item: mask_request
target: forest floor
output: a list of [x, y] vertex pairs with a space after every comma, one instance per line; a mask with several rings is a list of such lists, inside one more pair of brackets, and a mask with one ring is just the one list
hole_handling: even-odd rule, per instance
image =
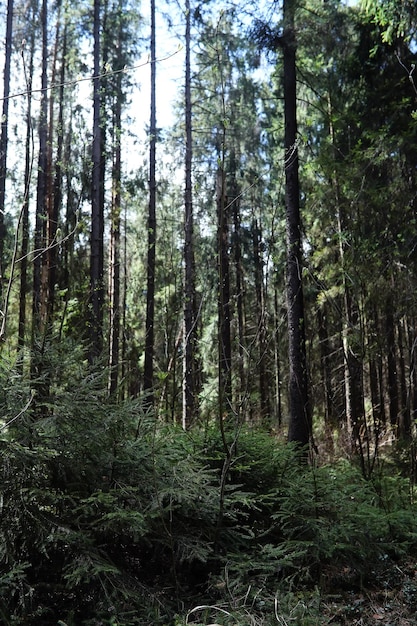
[[396, 563], [391, 561], [381, 565], [380, 571], [374, 571], [374, 579], [361, 586], [348, 590], [348, 583], [351, 573], [347, 571], [341, 574], [345, 579], [345, 584], [335, 585], [331, 592], [321, 595], [320, 610], [323, 625], [328, 624], [335, 626], [417, 626], [417, 559], [409, 559]]

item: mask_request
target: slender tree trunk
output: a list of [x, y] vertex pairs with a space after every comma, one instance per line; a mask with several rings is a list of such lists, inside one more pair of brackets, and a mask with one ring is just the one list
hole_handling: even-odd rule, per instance
[[33, 314], [32, 326], [33, 340], [39, 337], [43, 327], [42, 313], [43, 309], [42, 292], [43, 270], [45, 266], [46, 251], [47, 200], [48, 152], [47, 142], [48, 136], [48, 111], [47, 80], [47, 60], [48, 56], [47, 25], [48, 21], [47, 0], [43, 0], [41, 14], [42, 42], [42, 56], [41, 97], [39, 127], [39, 148], [37, 182], [36, 213], [36, 218], [34, 238], [33, 286], [33, 302], [32, 306]]
[[197, 403], [197, 395], [195, 375], [196, 325], [196, 304], [194, 258], [194, 224], [192, 192], [192, 122], [191, 83], [191, 61], [190, 56], [191, 34], [191, 24], [190, 1], [186, 0], [185, 69], [185, 127], [186, 131], [185, 160], [185, 189], [184, 202], [185, 208], [184, 231], [184, 292], [183, 355], [183, 397], [182, 404], [183, 408], [182, 423], [184, 429], [188, 429], [196, 417]]
[[406, 334], [404, 328], [404, 320], [398, 320], [397, 327], [399, 363], [399, 373], [401, 408], [399, 416], [398, 433], [399, 437], [405, 440], [409, 440], [411, 437], [411, 431], [410, 408], [408, 400], [406, 376], [405, 344], [405, 338]]
[[127, 280], [128, 276], [127, 269], [127, 208], [125, 206], [123, 222], [123, 270], [122, 293], [121, 318], [122, 318], [122, 334], [121, 357], [121, 377], [123, 381], [123, 390], [121, 399], [125, 399], [127, 395], [128, 387], [126, 380], [128, 374], [127, 357], [128, 346], [127, 337]]
[[[54, 128], [54, 99], [51, 94], [49, 105], [48, 170], [48, 190], [47, 205], [48, 211], [46, 268], [43, 291], [45, 299], [44, 306], [47, 333], [51, 331], [55, 301], [55, 289], [57, 270], [58, 248], [56, 244], [56, 239], [62, 194], [61, 188], [62, 180], [63, 128], [64, 89], [66, 54], [66, 32], [64, 32], [62, 38], [63, 43], [61, 64], [58, 108], [57, 148], [55, 162], [55, 171], [54, 180], [52, 175], [53, 165], [53, 155], [52, 151]], [[59, 42], [61, 38], [61, 11], [62, 2], [58, 1], [57, 9], [58, 13], [57, 18], [53, 64], [52, 83], [55, 83], [58, 49]]]
[[410, 416], [411, 424], [415, 424], [417, 417], [417, 357], [416, 353], [417, 345], [417, 341], [415, 329], [416, 327], [415, 319], [411, 317], [408, 330], [408, 338], [410, 349], [410, 363], [409, 382], [408, 380], [409, 388], [408, 392], [410, 411]]
[[370, 312], [370, 317], [367, 324], [368, 332], [368, 348], [369, 370], [369, 385], [371, 397], [373, 422], [375, 436], [378, 437], [382, 432], [385, 425], [384, 399], [382, 394], [381, 375], [381, 369], [382, 365], [378, 337], [379, 333], [378, 312], [376, 306], [372, 306]]
[[287, 296], [289, 352], [289, 392], [290, 414], [288, 439], [303, 446], [309, 443], [311, 436], [311, 418], [309, 405], [305, 331], [305, 317], [302, 278], [302, 247], [299, 199], [299, 171], [297, 140], [296, 70], [295, 4], [295, 0], [284, 0], [284, 23], [283, 46], [284, 68], [284, 106], [285, 128], [285, 193], [287, 244]]
[[280, 427], [282, 424], [282, 406], [281, 383], [281, 368], [280, 345], [280, 319], [278, 301], [278, 287], [275, 283], [274, 288], [274, 348], [275, 380], [275, 410], [277, 426]]
[[244, 282], [242, 262], [241, 243], [240, 206], [239, 193], [235, 180], [233, 186], [233, 207], [234, 251], [234, 256], [236, 279], [236, 309], [238, 328], [238, 335], [237, 339], [238, 347], [238, 373], [239, 377], [236, 392], [236, 402], [239, 412], [241, 410], [246, 388], [245, 373], [244, 334], [244, 314], [243, 309], [244, 287]]
[[103, 316], [104, 294], [104, 253], [103, 246], [104, 224], [104, 188], [102, 142], [101, 113], [100, 51], [101, 47], [100, 34], [100, 11], [101, 7], [100, 0], [94, 0], [94, 69], [93, 92], [93, 134], [92, 157], [92, 194], [90, 272], [90, 347], [89, 358], [91, 363], [102, 353], [103, 345]]
[[4, 256], [5, 226], [4, 220], [5, 208], [5, 192], [7, 168], [8, 130], [9, 122], [9, 117], [8, 113], [9, 109], [10, 75], [12, 44], [13, 18], [13, 0], [8, 0], [7, 7], [4, 72], [3, 87], [3, 96], [1, 126], [0, 139], [0, 302], [3, 294], [4, 266], [5, 261]]
[[116, 75], [116, 96], [114, 104], [114, 120], [113, 125], [114, 143], [112, 181], [112, 200], [110, 246], [110, 277], [109, 284], [110, 300], [109, 304], [110, 318], [109, 364], [110, 368], [109, 379], [109, 395], [114, 395], [118, 387], [119, 364], [120, 324], [120, 233], [121, 211], [121, 95], [121, 72]]
[[[110, 258], [109, 267], [110, 271], [109, 282], [109, 308], [110, 314], [109, 327], [110, 331], [109, 350], [109, 394], [114, 395], [118, 387], [119, 375], [120, 335], [120, 242], [121, 220], [121, 188], [122, 160], [121, 141], [122, 125], [121, 121], [122, 109], [122, 75], [120, 71], [115, 76], [113, 112], [113, 156], [112, 179], [112, 195], [110, 245]], [[116, 62], [118, 71], [122, 68], [123, 27], [120, 21], [117, 47]], [[119, 16], [122, 16], [122, 0], [119, 0], [118, 7]]]
[[319, 308], [317, 312], [318, 332], [320, 347], [320, 357], [322, 373], [324, 392], [325, 418], [326, 426], [330, 428], [336, 425], [334, 410], [333, 389], [332, 384], [331, 351], [327, 325], [326, 310]]
[[154, 320], [155, 298], [155, 285], [156, 223], [156, 135], [157, 131], [156, 124], [156, 31], [155, 0], [151, 0], [151, 37], [150, 48], [151, 60], [150, 127], [149, 168], [149, 200], [147, 229], [148, 241], [147, 264], [147, 284], [146, 317], [145, 352], [144, 373], [144, 390], [147, 395], [147, 400], [149, 407], [153, 406], [154, 400], [153, 396], [154, 376]]
[[269, 383], [267, 369], [265, 364], [267, 356], [267, 342], [265, 302], [265, 298], [263, 280], [263, 270], [260, 250], [261, 234], [260, 229], [256, 220], [254, 220], [252, 229], [253, 243], [255, 278], [256, 306], [257, 310], [257, 326], [259, 354], [259, 363], [258, 367], [259, 379], [260, 411], [260, 415], [261, 419], [268, 417], [270, 412], [269, 397]]
[[[357, 444], [361, 449], [360, 436], [360, 431], [365, 418], [364, 405], [362, 361], [358, 350], [362, 349], [360, 335], [358, 306], [354, 303], [349, 285], [346, 279], [347, 273], [344, 234], [347, 229], [345, 213], [340, 198], [340, 190], [338, 174], [335, 170], [333, 183], [335, 191], [338, 233], [339, 237], [339, 254], [343, 279], [343, 309], [342, 340], [344, 363], [345, 409], [347, 428], [354, 448]], [[334, 128], [332, 123], [333, 115], [333, 109], [330, 94], [328, 101], [330, 127], [330, 135], [334, 154], [336, 159], [336, 146]]]
[[217, 204], [218, 226], [218, 262], [219, 284], [218, 316], [219, 344], [219, 388], [220, 410], [221, 414], [229, 412], [232, 405], [232, 384], [231, 375], [232, 357], [231, 334], [230, 289], [229, 254], [229, 233], [226, 204], [225, 175], [224, 169], [219, 169], [217, 175]]
[[395, 346], [396, 344], [392, 297], [388, 296], [386, 303], [385, 322], [385, 329], [387, 344], [387, 373], [390, 423], [396, 434], [398, 423], [399, 404], [398, 391], [397, 372]]
[[28, 271], [29, 231], [29, 192], [34, 148], [33, 144], [32, 121], [32, 97], [31, 93], [32, 85], [35, 38], [32, 30], [29, 51], [29, 63], [27, 71], [25, 66], [27, 97], [26, 126], [25, 155], [24, 192], [22, 211], [20, 262], [19, 310], [18, 337], [18, 349], [21, 353], [25, 344], [26, 328], [26, 298], [28, 291], [27, 275]]

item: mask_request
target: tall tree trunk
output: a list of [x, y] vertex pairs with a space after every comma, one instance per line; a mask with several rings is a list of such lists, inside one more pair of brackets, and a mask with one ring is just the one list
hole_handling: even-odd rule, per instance
[[153, 394], [154, 378], [154, 320], [155, 298], [155, 269], [156, 247], [156, 137], [157, 130], [156, 125], [156, 27], [155, 0], [151, 0], [151, 33], [150, 50], [151, 72], [150, 111], [150, 135], [149, 158], [149, 197], [147, 231], [148, 240], [147, 263], [147, 283], [146, 316], [145, 353], [144, 372], [144, 390], [147, 396], [148, 407], [152, 407], [154, 402]]
[[29, 229], [29, 192], [32, 167], [33, 149], [32, 118], [32, 97], [31, 92], [32, 88], [33, 66], [35, 39], [34, 31], [32, 31], [30, 39], [29, 56], [29, 62], [27, 70], [25, 65], [27, 100], [26, 123], [25, 156], [24, 187], [24, 193], [22, 209], [21, 229], [20, 270], [19, 301], [18, 345], [18, 348], [21, 353], [25, 344], [26, 328], [26, 298], [28, 291], [27, 275], [28, 271]]
[[305, 317], [302, 278], [302, 247], [300, 217], [299, 169], [297, 139], [296, 69], [295, 4], [295, 0], [284, 0], [284, 24], [283, 43], [284, 77], [285, 157], [285, 190], [287, 249], [287, 297], [289, 353], [289, 392], [290, 414], [288, 439], [303, 446], [308, 444], [311, 437], [311, 418], [309, 405], [305, 331]]
[[396, 434], [398, 426], [399, 403], [398, 390], [397, 368], [396, 359], [396, 352], [395, 348], [396, 344], [394, 320], [392, 297], [390, 294], [386, 299], [385, 322], [385, 329], [387, 345], [387, 373], [390, 423]]
[[43, 309], [42, 296], [42, 286], [46, 255], [47, 198], [48, 187], [47, 183], [48, 169], [48, 149], [47, 145], [48, 133], [47, 58], [48, 60], [47, 39], [47, 25], [48, 21], [47, 0], [43, 0], [41, 14], [42, 42], [42, 57], [41, 96], [39, 126], [39, 148], [37, 182], [36, 211], [34, 242], [33, 283], [33, 302], [32, 306], [33, 316], [32, 324], [33, 340], [39, 337], [43, 327], [42, 313]]
[[47, 401], [49, 394], [49, 380], [44, 374], [44, 355], [46, 335], [46, 323], [44, 301], [45, 296], [44, 289], [47, 267], [47, 251], [48, 187], [48, 114], [47, 80], [48, 40], [48, 5], [47, 0], [43, 0], [41, 12], [42, 51], [41, 94], [39, 126], [39, 147], [37, 181], [36, 209], [34, 243], [33, 279], [32, 320], [32, 338], [30, 372], [33, 386], [36, 390], [36, 400], [31, 404], [37, 416], [43, 416], [48, 412]]
[[410, 355], [409, 357], [410, 361], [410, 368], [408, 386], [409, 384], [408, 396], [409, 394], [410, 417], [411, 423], [415, 424], [417, 417], [417, 357], [416, 353], [417, 345], [417, 339], [415, 330], [416, 326], [415, 320], [413, 316], [409, 322], [408, 336]]
[[378, 314], [377, 307], [372, 304], [367, 325], [368, 333], [368, 348], [369, 370], [369, 384], [372, 406], [372, 413], [375, 438], [380, 436], [385, 425], [385, 421], [384, 400], [382, 392], [381, 375], [382, 364], [378, 338], [379, 332]]
[[318, 308], [317, 312], [318, 332], [320, 348], [320, 356], [324, 393], [325, 419], [325, 423], [329, 430], [336, 425], [334, 405], [332, 379], [331, 354], [330, 342], [328, 334], [326, 309]]
[[278, 287], [275, 280], [274, 283], [274, 346], [275, 392], [275, 408], [276, 422], [279, 427], [282, 425], [282, 405], [281, 382], [281, 368], [280, 345], [280, 319], [278, 301]]
[[[345, 413], [348, 431], [354, 448], [358, 445], [361, 450], [360, 433], [365, 418], [364, 403], [362, 360], [358, 349], [362, 350], [359, 325], [359, 313], [357, 304], [353, 300], [352, 294], [346, 278], [347, 274], [346, 261], [346, 247], [344, 235], [348, 228], [344, 209], [341, 202], [340, 186], [337, 171], [335, 171], [333, 183], [336, 201], [337, 225], [339, 240], [339, 256], [342, 269], [343, 291], [343, 309], [342, 340], [344, 364]], [[330, 133], [335, 161], [337, 154], [335, 135], [333, 124], [333, 108], [330, 93], [328, 101]]]
[[411, 428], [410, 409], [408, 399], [406, 375], [405, 342], [405, 338], [407, 334], [404, 328], [404, 320], [398, 320], [397, 325], [398, 347], [398, 357], [400, 390], [401, 408], [399, 416], [398, 433], [399, 437], [405, 440], [410, 440], [412, 432]]
[[244, 287], [244, 282], [242, 262], [241, 241], [240, 206], [239, 192], [234, 175], [233, 186], [233, 206], [232, 204], [233, 216], [234, 246], [234, 256], [236, 279], [236, 304], [237, 324], [238, 338], [237, 336], [238, 352], [237, 356], [238, 360], [238, 384], [236, 388], [236, 404], [239, 412], [241, 411], [245, 393], [246, 386], [245, 375], [244, 333], [244, 313], [243, 309]]
[[91, 363], [102, 353], [103, 343], [103, 316], [104, 294], [104, 251], [103, 247], [104, 225], [104, 181], [102, 145], [101, 108], [100, 52], [101, 48], [100, 33], [100, 17], [101, 7], [100, 0], [94, 0], [94, 69], [93, 92], [93, 134], [92, 157], [92, 195], [90, 261], [90, 346], [89, 356]]
[[[62, 56], [61, 61], [58, 109], [57, 147], [54, 167], [55, 171], [54, 180], [52, 175], [53, 167], [53, 154], [52, 149], [54, 141], [54, 108], [55, 102], [52, 93], [49, 102], [49, 126], [48, 149], [48, 174], [47, 183], [48, 187], [47, 202], [48, 219], [47, 224], [47, 243], [46, 262], [43, 291], [44, 295], [44, 316], [46, 323], [46, 332], [50, 333], [53, 320], [53, 314], [55, 302], [55, 288], [57, 269], [58, 248], [56, 244], [56, 238], [62, 194], [61, 190], [62, 178], [63, 128], [64, 89], [66, 54], [66, 31], [62, 37]], [[62, 1], [57, 2], [57, 18], [54, 53], [53, 57], [52, 84], [56, 82], [58, 47], [61, 36], [61, 13]]]
[[226, 201], [225, 178], [224, 168], [220, 168], [217, 173], [217, 205], [218, 227], [218, 268], [219, 282], [218, 321], [219, 345], [219, 399], [221, 419], [223, 413], [229, 413], [232, 403], [232, 381], [231, 377], [232, 357], [231, 332], [230, 287], [229, 254], [229, 234]]
[[114, 104], [114, 120], [113, 125], [114, 143], [112, 181], [112, 199], [110, 245], [110, 274], [109, 285], [110, 299], [109, 303], [110, 319], [109, 364], [110, 368], [109, 377], [109, 392], [111, 396], [116, 392], [118, 384], [119, 366], [120, 320], [120, 235], [121, 213], [121, 102], [122, 98], [121, 89], [121, 81], [122, 75], [119, 71], [116, 77], [116, 96]]
[[263, 269], [260, 251], [261, 233], [256, 218], [253, 223], [252, 231], [255, 275], [255, 285], [257, 318], [257, 329], [259, 353], [259, 363], [258, 367], [259, 381], [260, 409], [260, 415], [261, 419], [268, 417], [270, 412], [269, 397], [269, 383], [266, 365], [267, 351], [267, 339], [266, 324], [265, 299], [263, 279]]
[[0, 302], [3, 294], [4, 266], [4, 254], [5, 230], [4, 216], [5, 212], [5, 192], [7, 168], [8, 130], [9, 122], [9, 118], [8, 114], [9, 108], [10, 76], [11, 57], [12, 47], [13, 13], [13, 0], [8, 0], [7, 7], [4, 71], [3, 88], [3, 97], [0, 140]]
[[196, 306], [194, 256], [194, 224], [192, 192], [192, 122], [191, 83], [191, 61], [190, 57], [191, 35], [191, 24], [190, 1], [186, 0], [185, 67], [185, 130], [186, 134], [185, 155], [185, 188], [184, 203], [185, 207], [184, 230], [184, 290], [183, 353], [183, 397], [182, 404], [183, 408], [182, 423], [184, 429], [188, 428], [196, 417], [197, 403], [197, 395], [195, 375], [196, 325]]
[[122, 0], [118, 0], [119, 26], [116, 59], [116, 68], [118, 72], [115, 77], [113, 112], [113, 155], [112, 178], [112, 200], [111, 211], [110, 244], [109, 308], [110, 314], [109, 327], [110, 331], [109, 348], [109, 394], [114, 395], [118, 387], [119, 373], [120, 331], [120, 242], [121, 220], [121, 186], [122, 164], [121, 142], [122, 136], [122, 125], [121, 121], [123, 96], [122, 89], [122, 75], [121, 71], [123, 62], [122, 47], [123, 43]]

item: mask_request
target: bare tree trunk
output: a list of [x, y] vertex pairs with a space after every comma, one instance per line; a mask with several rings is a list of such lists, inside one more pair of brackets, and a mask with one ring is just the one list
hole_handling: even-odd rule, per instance
[[[362, 365], [363, 361], [359, 352], [362, 348], [361, 330], [359, 326], [359, 314], [358, 305], [353, 301], [352, 294], [346, 279], [346, 260], [344, 234], [347, 228], [345, 212], [340, 199], [339, 179], [335, 171], [333, 184], [335, 190], [338, 234], [339, 238], [339, 254], [343, 279], [343, 306], [342, 341], [344, 361], [345, 414], [347, 427], [353, 448], [357, 446], [361, 449], [360, 432], [365, 419]], [[334, 129], [331, 121], [333, 116], [333, 109], [330, 95], [329, 98], [330, 134], [334, 153], [336, 158], [336, 150]]]
[[219, 387], [220, 413], [228, 413], [232, 405], [232, 380], [231, 376], [232, 358], [231, 333], [230, 288], [229, 247], [229, 233], [226, 202], [225, 177], [224, 169], [219, 169], [217, 175], [217, 205], [218, 227], [218, 262], [219, 284], [218, 321], [219, 343]]
[[27, 70], [25, 64], [27, 97], [26, 126], [25, 155], [24, 192], [22, 211], [20, 262], [19, 310], [18, 339], [18, 348], [21, 353], [25, 344], [26, 326], [26, 298], [28, 291], [27, 275], [28, 271], [29, 230], [29, 190], [32, 167], [33, 153], [32, 114], [32, 97], [31, 93], [33, 73], [33, 66], [35, 38], [33, 30], [30, 38], [29, 59], [29, 64]]
[[268, 374], [266, 366], [267, 354], [267, 339], [266, 322], [265, 299], [263, 279], [263, 269], [260, 251], [261, 233], [256, 218], [253, 222], [252, 230], [254, 261], [256, 302], [257, 316], [257, 326], [259, 354], [258, 374], [259, 374], [260, 412], [261, 419], [268, 417], [270, 413], [269, 394], [269, 385]]
[[278, 288], [276, 284], [274, 286], [274, 348], [275, 382], [275, 410], [277, 425], [279, 428], [282, 424], [282, 405], [281, 382], [281, 368], [280, 345], [280, 319], [278, 301]]
[[397, 325], [398, 347], [398, 355], [399, 375], [401, 407], [398, 426], [398, 437], [408, 441], [411, 437], [411, 427], [410, 408], [408, 398], [406, 376], [405, 343], [406, 333], [404, 329], [404, 320], [398, 320]]
[[244, 283], [242, 263], [241, 244], [240, 207], [239, 195], [237, 186], [234, 180], [233, 187], [233, 218], [234, 240], [234, 256], [236, 279], [236, 309], [238, 328], [238, 335], [237, 339], [238, 347], [238, 384], [236, 387], [236, 404], [240, 412], [241, 410], [246, 387], [245, 374], [244, 337], [244, 318], [243, 309]]
[[320, 347], [320, 360], [321, 364], [324, 393], [325, 419], [326, 426], [330, 428], [336, 425], [336, 421], [334, 413], [334, 403], [333, 396], [331, 359], [330, 356], [331, 352], [327, 326], [326, 311], [319, 308], [317, 312], [318, 332]]
[[[58, 250], [56, 239], [62, 194], [61, 188], [62, 178], [63, 126], [64, 89], [66, 54], [66, 27], [62, 38], [63, 42], [60, 77], [58, 122], [57, 137], [57, 148], [55, 160], [55, 172], [54, 181], [52, 176], [53, 164], [53, 156], [52, 152], [54, 128], [54, 99], [51, 94], [49, 102], [49, 127], [48, 150], [48, 177], [47, 182], [48, 186], [47, 203], [48, 214], [47, 229], [47, 242], [46, 267], [43, 291], [45, 301], [43, 305], [45, 311], [44, 315], [46, 322], [46, 332], [50, 332], [53, 319], [53, 314], [55, 302], [55, 291]], [[59, 0], [57, 7], [58, 12], [55, 39], [55, 45], [53, 58], [52, 85], [55, 81], [59, 42], [61, 38], [61, 7], [63, 3]]]
[[3, 100], [0, 139], [0, 301], [3, 294], [4, 266], [4, 255], [5, 227], [4, 221], [5, 207], [5, 191], [7, 168], [8, 130], [9, 120], [8, 112], [9, 108], [10, 75], [12, 44], [13, 18], [13, 0], [8, 0], [7, 7], [4, 72], [3, 87]]
[[[119, 375], [120, 329], [120, 242], [121, 220], [121, 184], [122, 166], [121, 137], [122, 125], [121, 121], [122, 109], [122, 75], [119, 70], [115, 77], [113, 115], [113, 156], [112, 179], [112, 196], [110, 238], [110, 254], [109, 267], [110, 271], [109, 282], [109, 308], [110, 314], [109, 327], [110, 331], [109, 348], [109, 394], [114, 395], [118, 387]], [[121, 22], [118, 36], [116, 62], [118, 71], [122, 66], [122, 48], [123, 30]], [[119, 0], [118, 11], [122, 14], [122, 0]]]
[[186, 0], [185, 69], [185, 124], [186, 134], [185, 157], [185, 189], [184, 202], [185, 208], [184, 231], [184, 298], [183, 349], [183, 397], [182, 404], [183, 408], [182, 423], [184, 429], [188, 429], [196, 417], [197, 405], [197, 398], [195, 374], [196, 326], [196, 305], [195, 282], [194, 253], [194, 224], [192, 194], [192, 108], [191, 97], [191, 64], [190, 55], [191, 33], [191, 24], [190, 1]]
[[102, 353], [103, 345], [103, 316], [104, 294], [104, 253], [103, 246], [104, 224], [104, 191], [102, 143], [101, 112], [100, 46], [100, 0], [94, 0], [94, 69], [93, 92], [93, 135], [92, 158], [92, 192], [90, 274], [90, 345], [89, 358], [91, 363]]
[[33, 286], [33, 300], [32, 307], [33, 315], [32, 326], [33, 340], [39, 337], [43, 327], [42, 313], [43, 309], [42, 296], [42, 286], [46, 255], [47, 197], [48, 187], [47, 183], [48, 169], [48, 149], [47, 145], [48, 133], [47, 61], [48, 57], [47, 25], [48, 21], [47, 0], [43, 0], [41, 15], [42, 41], [42, 57], [41, 96], [39, 127], [39, 149], [37, 183], [36, 212], [36, 217], [34, 239]]
[[387, 368], [388, 390], [390, 423], [396, 434], [398, 426], [399, 403], [396, 358], [395, 346], [396, 344], [392, 297], [389, 295], [386, 302], [385, 321], [385, 329], [387, 344]]
[[153, 407], [154, 401], [153, 387], [154, 383], [154, 320], [155, 298], [155, 269], [156, 247], [156, 137], [157, 130], [156, 125], [156, 43], [155, 0], [151, 0], [151, 40], [150, 44], [151, 50], [151, 60], [150, 127], [149, 168], [149, 199], [147, 232], [148, 240], [147, 263], [147, 281], [146, 314], [145, 354], [144, 371], [144, 390], [147, 396], [148, 407]]
[[284, 0], [284, 31], [283, 35], [285, 146], [285, 193], [287, 244], [287, 296], [289, 352], [289, 385], [290, 419], [288, 436], [289, 440], [304, 446], [309, 443], [311, 436], [311, 419], [308, 392], [308, 381], [305, 336], [305, 317], [302, 278], [302, 247], [299, 200], [299, 171], [297, 139], [296, 71], [295, 4], [295, 0]]
[[109, 290], [110, 294], [109, 303], [110, 319], [109, 364], [110, 368], [109, 377], [109, 392], [111, 396], [117, 391], [119, 372], [120, 317], [120, 233], [121, 211], [121, 96], [121, 73], [117, 74], [116, 96], [114, 106], [114, 121], [113, 125], [114, 141], [113, 167], [111, 223], [110, 242], [110, 269]]

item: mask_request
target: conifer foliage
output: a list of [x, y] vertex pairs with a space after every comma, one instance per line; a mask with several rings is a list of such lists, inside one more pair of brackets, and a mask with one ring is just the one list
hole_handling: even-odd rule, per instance
[[[417, 378], [416, 355], [417, 143], [416, 10], [413, 2], [289, 0], [279, 3], [193, 2], [140, 5], [135, 0], [9, 1], [0, 10], [3, 73], [0, 148], [0, 616], [1, 624], [134, 625], [336, 623], [328, 598], [380, 586], [415, 612], [416, 583], [408, 561], [416, 555], [415, 519]], [[180, 69], [169, 125], [163, 119], [168, 97], [167, 67]], [[352, 604], [337, 608], [341, 623], [352, 623]]]

